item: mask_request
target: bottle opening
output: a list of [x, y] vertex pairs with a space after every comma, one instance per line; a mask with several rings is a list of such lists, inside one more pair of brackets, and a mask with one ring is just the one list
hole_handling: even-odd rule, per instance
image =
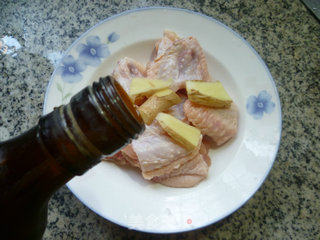
[[130, 98], [118, 82], [111, 76], [109, 76], [100, 79], [99, 84], [101, 87], [99, 92], [101, 96], [100, 98], [102, 102], [102, 107], [106, 109], [109, 113], [111, 118], [115, 120], [115, 124], [119, 126], [123, 131], [119, 132], [127, 139], [128, 138], [132, 139], [137, 137], [145, 128], [142, 118], [135, 108]]
[[144, 124], [143, 120], [140, 115], [139, 113], [134, 106], [132, 101], [131, 99], [118, 82], [112, 78], [111, 79], [112, 83], [114, 86], [117, 92], [121, 99], [124, 103], [126, 107], [127, 107], [129, 111], [139, 123]]

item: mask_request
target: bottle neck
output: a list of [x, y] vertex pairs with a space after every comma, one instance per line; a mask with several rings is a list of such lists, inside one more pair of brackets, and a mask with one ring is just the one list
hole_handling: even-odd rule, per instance
[[0, 199], [15, 199], [22, 194], [26, 196], [34, 193], [37, 198], [47, 198], [62, 185], [76, 175], [80, 175], [99, 162], [100, 156], [112, 154], [127, 144], [141, 132], [144, 128], [143, 122], [132, 105], [129, 98], [119, 84], [110, 77], [106, 77], [86, 88], [73, 97], [69, 104], [55, 108], [53, 112], [41, 118], [38, 125], [24, 134], [16, 138], [0, 144], [0, 188], [5, 190], [0, 195]]

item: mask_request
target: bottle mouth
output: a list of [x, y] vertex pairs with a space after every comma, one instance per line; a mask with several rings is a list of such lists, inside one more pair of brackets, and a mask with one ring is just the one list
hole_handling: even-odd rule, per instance
[[124, 130], [125, 138], [129, 137], [132, 139], [136, 139], [141, 132], [144, 131], [145, 127], [144, 123], [140, 115], [135, 108], [130, 98], [118, 82], [111, 76], [106, 76], [108, 77], [100, 78], [99, 83], [102, 89], [101, 93], [105, 94], [104, 99], [107, 101], [111, 115], [116, 121], [120, 127]]
[[119, 83], [112, 77], [110, 77], [111, 81], [111, 83], [114, 87], [116, 91], [121, 99], [123, 103], [126, 103], [125, 106], [128, 110], [133, 116], [140, 124], [144, 125], [143, 119], [142, 118], [140, 114], [134, 106], [134, 105], [131, 99]]

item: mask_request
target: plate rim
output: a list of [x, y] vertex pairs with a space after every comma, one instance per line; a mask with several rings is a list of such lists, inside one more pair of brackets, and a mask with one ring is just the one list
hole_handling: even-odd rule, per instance
[[62, 59], [80, 40], [92, 30], [104, 23], [116, 18], [127, 15], [132, 13], [139, 12], [154, 10], [168, 10], [187, 13], [197, 15], [215, 23], [221, 26], [225, 29], [230, 32], [243, 42], [252, 52], [256, 56], [258, 60], [262, 65], [268, 76], [272, 84], [273, 89], [275, 93], [275, 100], [279, 108], [278, 120], [279, 124], [278, 128], [279, 132], [277, 145], [275, 149], [274, 155], [272, 158], [272, 162], [267, 170], [265, 175], [261, 179], [257, 186], [256, 190], [251, 194], [247, 198], [243, 203], [227, 212], [224, 216], [217, 220], [210, 221], [206, 224], [194, 228], [171, 231], [157, 231], [145, 230], [133, 228], [128, 225], [121, 223], [116, 220], [111, 218], [107, 218], [87, 205], [86, 205], [84, 200], [79, 196], [73, 192], [68, 183], [65, 184], [72, 193], [79, 201], [93, 212], [99, 216], [109, 221], [126, 228], [130, 230], [141, 232], [160, 234], [171, 234], [178, 233], [187, 232], [204, 228], [215, 223], [219, 222], [227, 217], [231, 215], [245, 205], [255, 194], [261, 187], [263, 183], [264, 183], [270, 172], [276, 159], [279, 149], [281, 141], [282, 129], [282, 110], [281, 103], [277, 87], [273, 78], [267, 65], [262, 58], [258, 53], [251, 45], [248, 41], [237, 32], [223, 23], [216, 19], [210, 16], [208, 16], [202, 13], [187, 9], [181, 8], [172, 7], [156, 6], [151, 7], [146, 7], [138, 8], [127, 10], [117, 14], [111, 16], [100, 21], [91, 27], [74, 40], [74, 41], [63, 53], [55, 68], [50, 77], [48, 85], [46, 89], [43, 104], [43, 108], [42, 115], [45, 115], [47, 111], [47, 104], [49, 92], [52, 86], [55, 74], [57, 70], [57, 66], [61, 65]]

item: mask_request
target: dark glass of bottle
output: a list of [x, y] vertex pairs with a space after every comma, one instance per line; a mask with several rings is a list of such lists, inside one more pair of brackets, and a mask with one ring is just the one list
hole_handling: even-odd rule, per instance
[[0, 239], [9, 240], [36, 240], [41, 238], [45, 229], [47, 218], [47, 207], [48, 201], [54, 192], [76, 175], [80, 175], [98, 163], [102, 155], [111, 155], [126, 145], [140, 133], [144, 130], [144, 125], [142, 120], [131, 103], [130, 99], [118, 83], [111, 77], [106, 77], [86, 88], [73, 97], [69, 104], [54, 109], [54, 111], [40, 118], [38, 125], [34, 127], [22, 135], [7, 141], [0, 143]]

